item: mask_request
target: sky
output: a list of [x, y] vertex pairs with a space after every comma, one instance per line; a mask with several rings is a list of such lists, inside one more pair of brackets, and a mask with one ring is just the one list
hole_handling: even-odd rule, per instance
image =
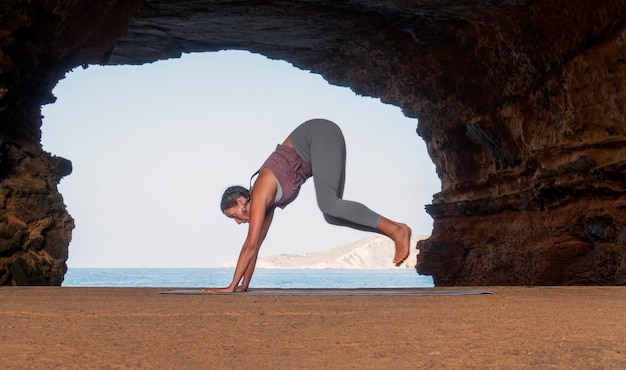
[[[219, 203], [224, 189], [235, 184], [248, 185], [251, 176], [294, 128], [308, 119], [321, 118], [332, 120], [342, 128], [347, 144], [347, 168], [344, 198], [361, 202], [387, 218], [406, 223], [419, 235], [430, 235], [433, 220], [423, 209], [441, 187], [423, 141], [416, 133], [417, 119], [404, 117], [398, 107], [381, 103], [379, 99], [355, 95], [349, 88], [330, 85], [319, 75], [295, 68], [289, 63], [242, 51], [224, 51], [210, 53], [185, 54], [180, 58], [136, 66], [101, 66], [77, 67], [58, 83], [53, 92], [58, 101], [43, 107], [42, 141], [44, 150], [73, 161], [73, 173], [60, 181], [59, 190], [76, 225], [69, 248], [68, 267], [223, 267], [236, 261], [247, 231], [247, 224], [238, 225], [220, 212]], [[371, 236], [366, 232], [326, 224], [317, 206], [311, 180], [304, 184], [299, 197], [283, 210], [276, 210], [272, 225], [260, 251], [260, 257], [278, 254], [298, 254], [325, 250]]]

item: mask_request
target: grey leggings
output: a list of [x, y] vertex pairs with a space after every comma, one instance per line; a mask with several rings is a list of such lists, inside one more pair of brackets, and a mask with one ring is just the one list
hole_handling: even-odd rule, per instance
[[345, 181], [345, 173], [346, 151], [344, 137], [339, 127], [333, 122], [322, 119], [314, 119], [303, 123], [292, 132], [289, 137], [293, 148], [304, 160], [311, 164], [315, 189], [318, 205], [323, 214], [326, 221], [331, 224], [350, 227], [358, 230], [375, 231], [382, 217], [360, 203], [342, 199]]

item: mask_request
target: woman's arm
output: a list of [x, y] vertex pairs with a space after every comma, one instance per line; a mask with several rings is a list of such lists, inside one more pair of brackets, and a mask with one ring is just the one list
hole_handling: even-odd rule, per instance
[[[258, 256], [258, 252], [259, 248], [254, 256], [251, 260], [246, 269], [244, 273], [243, 281], [241, 285], [237, 287], [236, 291], [244, 291], [248, 289], [251, 279], [255, 269], [256, 263]], [[261, 232], [260, 242], [259, 245], [262, 245], [271, 224], [275, 207], [271, 207], [266, 214]]]
[[[273, 217], [273, 204], [277, 188], [275, 177], [270, 170], [263, 168], [260, 172], [251, 193], [251, 200], [249, 206], [249, 213], [248, 232], [247, 237], [242, 247], [237, 263], [233, 279], [228, 287], [220, 289], [210, 290], [206, 292], [235, 292], [239, 284], [249, 270], [250, 278], [253, 271], [260, 246], [267, 233]], [[243, 284], [249, 284], [250, 279], [246, 279]]]

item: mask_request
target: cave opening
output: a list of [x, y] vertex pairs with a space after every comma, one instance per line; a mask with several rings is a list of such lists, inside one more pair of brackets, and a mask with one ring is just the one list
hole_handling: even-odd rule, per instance
[[[43, 107], [42, 143], [45, 150], [73, 161], [73, 173], [61, 181], [59, 189], [76, 224], [69, 250], [68, 267], [220, 267], [236, 258], [246, 231], [221, 215], [217, 202], [224, 188], [233, 184], [247, 185], [250, 176], [279, 142], [298, 124], [310, 118], [326, 118], [339, 123], [346, 137], [348, 152], [345, 198], [361, 201], [382, 214], [409, 223], [415, 234], [429, 235], [433, 221], [423, 208], [441, 187], [423, 140], [414, 132], [418, 121], [405, 117], [398, 107], [383, 104], [380, 100], [356, 95], [349, 89], [328, 84], [321, 76], [298, 69], [285, 62], [242, 51], [219, 52], [186, 54], [179, 58], [138, 66], [91, 66], [69, 72], [53, 91], [58, 101]], [[285, 253], [302, 253], [327, 249], [366, 237], [366, 233], [326, 224], [317, 208], [312, 185], [306, 183], [298, 200], [279, 213], [261, 250], [261, 256]]]

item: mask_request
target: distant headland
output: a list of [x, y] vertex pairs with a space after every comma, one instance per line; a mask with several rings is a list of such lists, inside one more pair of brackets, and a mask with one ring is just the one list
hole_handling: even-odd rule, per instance
[[[388, 237], [374, 235], [349, 244], [335, 247], [327, 250], [302, 254], [284, 254], [261, 257], [257, 262], [257, 268], [264, 269], [388, 269], [395, 268], [392, 262], [394, 255], [393, 242]], [[416, 263], [416, 257], [419, 251], [415, 248], [417, 241], [428, 238], [428, 235], [419, 235], [411, 237], [411, 251], [410, 256], [399, 268], [414, 268]], [[221, 267], [234, 267], [235, 261], [228, 263], [223, 263]]]

